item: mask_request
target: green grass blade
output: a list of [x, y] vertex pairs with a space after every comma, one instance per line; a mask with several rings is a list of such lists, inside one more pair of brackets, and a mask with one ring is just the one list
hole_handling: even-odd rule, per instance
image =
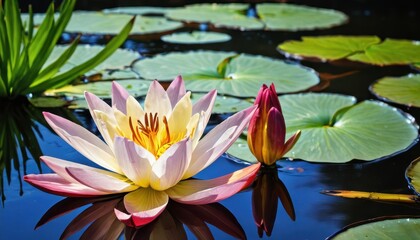
[[6, 0], [4, 5], [5, 17], [6, 30], [9, 44], [11, 69], [13, 69], [18, 59], [20, 53], [22, 33], [22, 25], [19, 8], [16, 0]]
[[74, 68], [47, 81], [45, 80], [41, 82], [34, 82], [28, 90], [28, 92], [39, 93], [47, 89], [60, 87], [66, 85], [72, 81], [77, 77], [92, 69], [98, 65], [102, 62], [118, 49], [119, 46], [123, 44], [125, 40], [128, 36], [133, 26], [135, 18], [132, 18], [125, 26], [118, 35], [113, 38], [105, 47], [102, 51], [87, 61], [80, 65], [75, 67]]

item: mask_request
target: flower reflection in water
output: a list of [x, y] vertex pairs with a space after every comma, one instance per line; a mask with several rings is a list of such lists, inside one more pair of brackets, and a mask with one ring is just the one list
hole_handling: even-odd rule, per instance
[[261, 238], [264, 231], [270, 237], [276, 218], [278, 202], [279, 198], [286, 212], [293, 221], [295, 220], [295, 213], [293, 203], [285, 185], [278, 177], [278, 171], [276, 167], [272, 167], [262, 166], [253, 187], [252, 198], [252, 203], [254, 220], [258, 228], [258, 233]]
[[74, 218], [67, 226], [59, 239], [66, 239], [70, 237], [83, 229], [85, 229], [79, 238], [92, 240], [97, 239], [118, 239], [122, 234], [127, 239], [187, 239], [187, 234], [184, 225], [192, 232], [197, 239], [214, 239], [208, 224], [212, 225], [237, 239], [246, 239], [244, 231], [232, 213], [222, 205], [217, 203], [202, 205], [189, 205], [183, 204], [170, 200], [167, 207], [155, 220], [148, 224], [138, 228], [128, 226], [118, 220], [114, 212], [114, 208], [125, 211], [123, 200], [124, 194], [92, 198], [66, 198], [52, 206], [44, 215], [37, 224], [37, 228], [53, 220], [81, 207], [91, 204], [91, 205]]

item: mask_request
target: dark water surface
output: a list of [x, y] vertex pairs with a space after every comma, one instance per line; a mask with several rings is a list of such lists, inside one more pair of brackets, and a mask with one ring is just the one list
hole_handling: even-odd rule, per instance
[[[411, 161], [420, 156], [420, 145], [416, 144], [408, 150], [387, 159], [370, 162], [354, 161], [344, 164], [314, 164], [301, 161], [280, 161], [281, 169], [279, 176], [289, 191], [296, 211], [296, 220], [292, 222], [280, 204], [277, 211], [277, 217], [271, 239], [323, 239], [351, 223], [381, 216], [406, 215], [420, 215], [420, 208], [412, 205], [394, 204], [355, 199], [347, 199], [332, 197], [320, 194], [321, 190], [345, 189], [367, 191], [411, 194], [404, 175], [405, 170]], [[274, 49], [280, 43], [286, 40], [299, 38], [306, 35], [330, 35], [334, 34], [353, 35], [377, 35], [381, 37], [402, 38], [420, 40], [420, 18], [418, 10], [402, 1], [390, 3], [377, 1], [350, 1], [343, 3], [338, 1], [305, 1], [308, 5], [327, 7], [338, 9], [349, 15], [350, 21], [345, 25], [325, 30], [294, 32], [275, 32], [222, 30], [232, 35], [233, 39], [225, 43], [202, 45], [187, 45], [165, 44], [155, 38], [132, 39], [125, 45], [146, 55], [163, 52], [201, 49], [221, 50], [263, 55], [281, 59], [285, 58]], [[20, 196], [20, 178], [26, 173], [40, 173], [34, 159], [28, 159], [25, 172], [22, 163], [19, 172], [12, 168], [10, 185], [3, 172], [4, 189], [6, 198], [0, 212], [0, 239], [57, 239], [73, 218], [85, 208], [78, 209], [35, 230], [34, 227], [43, 214], [54, 204], [64, 198], [45, 193], [23, 182], [23, 194]], [[314, 68], [317, 72], [337, 74], [357, 70], [355, 74], [334, 80], [322, 91], [352, 95], [360, 101], [367, 99], [377, 99], [368, 90], [369, 85], [374, 81], [385, 76], [399, 76], [417, 72], [408, 66], [386, 67], [365, 66], [361, 67], [347, 66], [335, 66], [328, 63], [321, 63], [302, 61], [301, 64]], [[220, 203], [231, 211], [245, 231], [247, 239], [258, 239], [257, 228], [254, 223], [251, 206], [251, 190], [247, 190]], [[41, 124], [35, 123], [40, 133], [37, 138], [44, 155], [51, 156], [87, 164], [91, 163]], [[199, 178], [213, 178], [240, 169], [243, 165], [222, 157], [200, 174]], [[79, 1], [78, 7], [82, 9], [96, 9], [104, 7], [114, 7], [118, 4], [125, 5], [128, 1], [103, 1], [101, 6], [97, 1]], [[75, 117], [87, 128], [94, 130], [91, 119], [86, 112], [74, 112]], [[391, 104], [414, 116], [419, 123], [420, 109]], [[210, 227], [216, 239], [228, 239], [233, 237], [214, 227]], [[78, 240], [83, 230], [70, 238]], [[43, 173], [50, 172], [48, 168], [42, 165]], [[195, 238], [188, 230], [188, 237]], [[2, 118], [9, 114], [1, 112]]]

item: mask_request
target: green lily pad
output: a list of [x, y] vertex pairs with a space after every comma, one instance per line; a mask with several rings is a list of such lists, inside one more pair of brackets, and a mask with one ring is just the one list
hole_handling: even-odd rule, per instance
[[420, 234], [420, 218], [414, 217], [407, 217], [405, 218], [396, 218], [386, 219], [382, 218], [381, 220], [374, 219], [366, 221], [349, 226], [337, 233], [326, 239], [335, 240], [342, 240], [353, 239], [417, 239]]
[[[101, 75], [100, 79], [110, 79], [133, 78], [138, 78], [138, 75], [127, 67], [131, 65], [136, 59], [140, 58], [140, 54], [137, 52], [125, 49], [117, 49], [113, 54], [100, 64], [90, 71], [84, 74], [88, 76], [99, 74]], [[63, 65], [60, 71], [66, 71], [88, 60], [93, 56], [100, 52], [104, 47], [97, 45], [89, 45], [81, 44], [77, 46], [75, 51], [68, 61]], [[45, 66], [47, 66], [55, 61], [68, 47], [68, 45], [57, 45], [54, 49], [46, 63]]]
[[[234, 97], [219, 95], [217, 95], [213, 109], [212, 113], [215, 114], [219, 114], [232, 113], [240, 111], [249, 107], [253, 105], [254, 101], [254, 99], [252, 98], [242, 99]], [[200, 93], [192, 93], [191, 95], [191, 99], [194, 104], [197, 100], [198, 100], [203, 96], [206, 94]]]
[[258, 15], [265, 24], [265, 28], [271, 30], [285, 30], [289, 31], [308, 30], [323, 28], [328, 28], [342, 24], [346, 22], [348, 18], [344, 13], [335, 10], [310, 7], [291, 4], [277, 3], [263, 3], [257, 5], [256, 8]]
[[406, 173], [406, 177], [408, 180], [410, 188], [414, 190], [417, 196], [420, 196], [420, 157], [411, 162], [410, 166], [407, 168]]
[[[100, 12], [84, 11], [74, 11], [72, 17], [66, 28], [66, 32], [72, 32], [94, 34], [105, 34], [116, 35], [132, 17], [132, 15], [124, 14], [105, 14]], [[170, 21], [163, 17], [148, 17], [137, 15], [134, 25], [130, 34], [147, 34], [163, 32], [174, 30], [183, 26], [182, 22]]]
[[[84, 92], [87, 91], [92, 93], [102, 98], [111, 98], [112, 81], [99, 81], [95, 82], [77, 85], [68, 85], [61, 88], [48, 90], [43, 94], [50, 96], [65, 96], [71, 99], [76, 98], [84, 98]], [[137, 79], [133, 79], [129, 80], [119, 80], [115, 81], [127, 89], [130, 94], [135, 97], [145, 96], [149, 88], [150, 81]]]
[[53, 108], [62, 107], [69, 104], [68, 103], [68, 102], [62, 99], [53, 98], [47, 97], [35, 97], [37, 98], [32, 98], [28, 99], [32, 105], [36, 106], [34, 107], [45, 108]]
[[[217, 89], [220, 94], [224, 94], [243, 97], [255, 97], [259, 89], [263, 83], [269, 84], [273, 83], [276, 85], [278, 93], [296, 92], [304, 90], [319, 83], [319, 79], [316, 73], [311, 69], [295, 64], [290, 64], [283, 61], [261, 56], [257, 56], [245, 54], [238, 54], [231, 52], [201, 51], [193, 51], [181, 53], [171, 53], [163, 55], [157, 55], [153, 58], [143, 59], [134, 63], [133, 68], [143, 79], [155, 79], [166, 81], [173, 79], [176, 76], [182, 74], [187, 88], [194, 92], [207, 92], [213, 89]], [[218, 67], [223, 66], [222, 72]], [[229, 58], [228, 62], [224, 61]]]
[[407, 40], [386, 39], [382, 41], [376, 36], [323, 36], [319, 37], [302, 37], [302, 41], [287, 41], [279, 45], [278, 48], [287, 55], [299, 58], [303, 57], [318, 58], [322, 60], [333, 60], [346, 59], [380, 66], [387, 65], [398, 65], [415, 63], [420, 62], [420, 46], [419, 42]]
[[130, 7], [118, 7], [114, 8], [104, 9], [101, 11], [107, 14], [112, 14], [116, 13], [121, 14], [142, 15], [149, 14], [164, 14], [171, 8], [159, 7], [141, 7], [134, 6]]
[[371, 85], [370, 89], [374, 94], [380, 98], [385, 100], [402, 104], [409, 106], [420, 107], [420, 74], [413, 75], [409, 75], [401, 77], [386, 77], [379, 80]]
[[192, 32], [180, 32], [162, 36], [161, 40], [165, 42], [181, 44], [201, 44], [212, 43], [225, 42], [230, 40], [231, 38], [229, 34], [214, 32], [194, 31]]
[[166, 14], [167, 17], [171, 19], [189, 22], [210, 23], [217, 27], [238, 28], [242, 30], [255, 30], [264, 28], [264, 24], [256, 18], [252, 17], [246, 17], [246, 11], [250, 5], [246, 4], [237, 3], [225, 4], [216, 4], [207, 3], [205, 4], [198, 4], [188, 5], [183, 8], [173, 9], [169, 10]]
[[[365, 101], [355, 104], [355, 97], [333, 94], [320, 94], [310, 93], [308, 94], [297, 94], [281, 96], [280, 100], [287, 128], [287, 139], [298, 130], [302, 130], [300, 138], [294, 147], [285, 157], [297, 158], [312, 162], [344, 163], [356, 159], [369, 161], [385, 157], [404, 150], [411, 146], [418, 136], [418, 128], [412, 117], [382, 102], [376, 101]], [[232, 146], [228, 153], [246, 161], [256, 162], [254, 157], [245, 152], [246, 137]], [[236, 147], [242, 150], [231, 149]]]

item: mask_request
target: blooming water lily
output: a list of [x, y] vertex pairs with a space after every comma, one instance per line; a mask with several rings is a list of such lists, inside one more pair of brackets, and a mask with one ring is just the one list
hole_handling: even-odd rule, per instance
[[251, 120], [248, 129], [247, 141], [251, 151], [258, 161], [266, 165], [272, 165], [292, 148], [299, 138], [300, 136], [300, 131], [297, 132], [285, 142], [286, 128], [279, 100], [275, 88], [274, 84], [271, 84], [269, 88], [264, 84], [261, 88], [254, 103], [258, 108]]
[[50, 113], [44, 113], [46, 120], [59, 136], [90, 160], [103, 168], [96, 168], [47, 156], [40, 157], [55, 173], [26, 175], [24, 179], [34, 186], [51, 193], [73, 197], [83, 197], [113, 194], [125, 192], [124, 205], [127, 212], [114, 209], [116, 216], [129, 226], [142, 226], [154, 220], [165, 208], [170, 198], [178, 202], [188, 204], [205, 204], [219, 201], [231, 196], [251, 184], [261, 164], [256, 164], [223, 176], [209, 180], [190, 179], [196, 174], [214, 162], [236, 140], [248, 123], [255, 110], [254, 106], [237, 113], [215, 127], [203, 137], [204, 130], [209, 120], [217, 92], [212, 90], [193, 105], [190, 99], [190, 92], [186, 92], [182, 77], [177, 77], [166, 90], [156, 81], [152, 82], [142, 107], [134, 97], [130, 96], [126, 90], [115, 82], [112, 88], [112, 107], [91, 93], [85, 93], [91, 114], [104, 140], [102, 140], [84, 128], [70, 121]]

